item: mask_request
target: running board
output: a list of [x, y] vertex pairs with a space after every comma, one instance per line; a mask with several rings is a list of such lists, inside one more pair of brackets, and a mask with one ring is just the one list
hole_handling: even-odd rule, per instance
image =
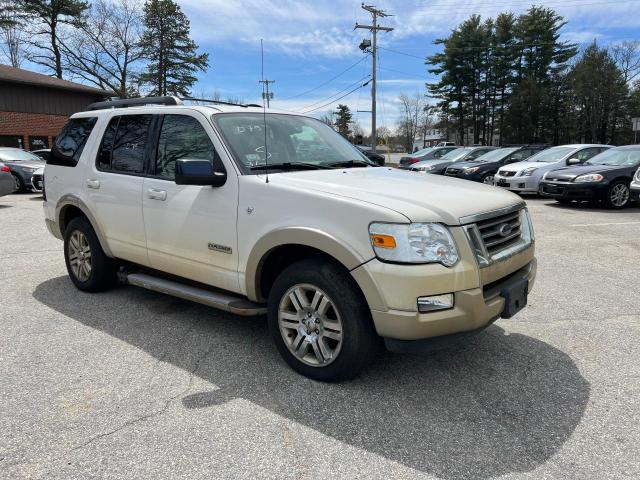
[[267, 309], [265, 305], [255, 303], [245, 298], [225, 293], [211, 291], [170, 280], [141, 273], [130, 273], [125, 276], [126, 282], [132, 285], [202, 304], [235, 314], [245, 316], [266, 315]]

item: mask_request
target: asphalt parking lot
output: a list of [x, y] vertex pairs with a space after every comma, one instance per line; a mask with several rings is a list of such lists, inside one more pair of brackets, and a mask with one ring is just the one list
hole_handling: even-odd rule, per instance
[[502, 320], [457, 349], [428, 356], [384, 355], [357, 381], [335, 385], [317, 383], [297, 375], [285, 365], [270, 342], [264, 318], [243, 318], [133, 287], [120, 287], [106, 293], [91, 295], [76, 291], [66, 275], [61, 243], [45, 231], [40, 196], [27, 194], [0, 197], [0, 478], [69, 479], [271, 478], [286, 479], [326, 478], [553, 479], [639, 479], [640, 473], [640, 208], [616, 212], [585, 206], [567, 207], [545, 199], [528, 199], [536, 230], [539, 276], [527, 309], [511, 320]]

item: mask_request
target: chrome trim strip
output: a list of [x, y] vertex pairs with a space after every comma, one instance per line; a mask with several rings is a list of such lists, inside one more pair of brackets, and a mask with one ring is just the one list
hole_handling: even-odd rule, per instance
[[519, 203], [508, 207], [505, 207], [500, 209], [462, 217], [458, 218], [461, 225], [465, 225], [477, 222], [499, 216], [504, 215], [518, 211], [526, 207], [526, 203], [523, 201]]

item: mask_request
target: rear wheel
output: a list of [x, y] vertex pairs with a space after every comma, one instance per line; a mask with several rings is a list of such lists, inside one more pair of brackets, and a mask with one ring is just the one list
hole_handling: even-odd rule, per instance
[[625, 207], [629, 204], [630, 200], [630, 190], [629, 186], [626, 182], [621, 180], [613, 183], [609, 188], [605, 202], [608, 207], [614, 209], [621, 209]]
[[88, 220], [84, 217], [75, 217], [68, 225], [65, 232], [64, 245], [65, 261], [68, 273], [75, 286], [82, 291], [96, 292], [108, 289], [117, 282], [117, 265], [115, 261], [107, 256], [102, 249], [96, 234]]
[[270, 332], [282, 357], [296, 371], [312, 379], [323, 381], [338, 381], [353, 378], [367, 365], [371, 362], [377, 351], [379, 340], [373, 328], [369, 310], [361, 293], [350, 276], [340, 266], [327, 261], [313, 259], [297, 262], [286, 269], [278, 276], [270, 292], [268, 304], [268, 320]]

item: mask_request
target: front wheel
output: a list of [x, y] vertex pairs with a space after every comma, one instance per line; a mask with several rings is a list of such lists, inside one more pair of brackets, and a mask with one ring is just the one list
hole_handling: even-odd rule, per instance
[[482, 177], [482, 183], [490, 185], [494, 185], [494, 174], [490, 173], [488, 173]]
[[371, 362], [377, 351], [379, 339], [373, 327], [369, 309], [355, 282], [338, 264], [316, 259], [297, 262], [286, 269], [276, 279], [270, 293], [268, 303], [268, 320], [270, 333], [282, 357], [296, 371], [312, 379], [330, 382], [350, 379], [358, 375], [363, 368]]
[[25, 188], [24, 182], [22, 180], [17, 174], [13, 174], [14, 184], [14, 193], [18, 193], [22, 192]]
[[630, 200], [630, 189], [628, 184], [624, 181], [615, 181], [609, 188], [605, 202], [607, 206], [612, 209], [621, 209], [625, 207], [629, 204]]

